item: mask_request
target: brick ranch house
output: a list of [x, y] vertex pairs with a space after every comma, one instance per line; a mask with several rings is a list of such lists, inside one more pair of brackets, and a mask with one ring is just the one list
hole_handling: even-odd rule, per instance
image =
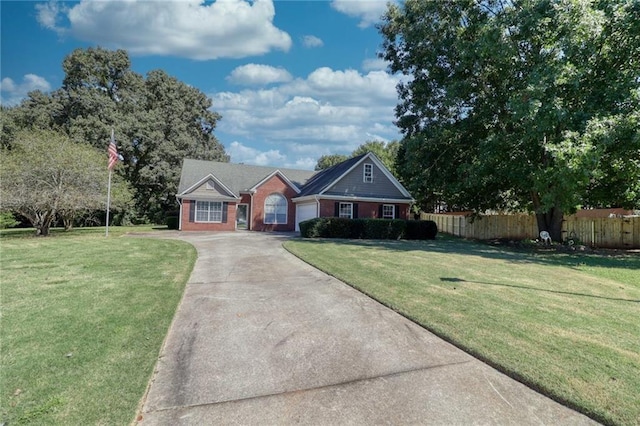
[[414, 201], [408, 192], [373, 153], [367, 153], [347, 160], [330, 168], [319, 172], [186, 159], [183, 163], [177, 197], [180, 207], [179, 229], [183, 231], [232, 231], [239, 229], [262, 231], [299, 231], [299, 222], [317, 217], [374, 218], [409, 218], [410, 207]]

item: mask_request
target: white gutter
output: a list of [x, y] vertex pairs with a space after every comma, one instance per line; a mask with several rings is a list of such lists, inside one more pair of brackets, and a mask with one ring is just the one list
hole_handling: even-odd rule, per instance
[[179, 229], [177, 230], [181, 231], [182, 229], [182, 216], [183, 210], [182, 212], [183, 205], [180, 198], [176, 198], [177, 201], [180, 206], [179, 211]]

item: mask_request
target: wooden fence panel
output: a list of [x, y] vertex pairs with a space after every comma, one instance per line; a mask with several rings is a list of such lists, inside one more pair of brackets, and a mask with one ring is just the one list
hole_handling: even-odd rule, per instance
[[[468, 217], [457, 215], [431, 214], [421, 213], [421, 220], [433, 220], [437, 224], [439, 231], [466, 238], [481, 239], [487, 239], [506, 238], [515, 240], [522, 239], [534, 239], [538, 238], [537, 224], [535, 215], [518, 214], [510, 215], [492, 215], [484, 216], [473, 221]], [[573, 216], [567, 216], [563, 222], [563, 236], [564, 240], [573, 239], [577, 243], [595, 247], [610, 248], [640, 248], [640, 217], [604, 218], [577, 218]]]

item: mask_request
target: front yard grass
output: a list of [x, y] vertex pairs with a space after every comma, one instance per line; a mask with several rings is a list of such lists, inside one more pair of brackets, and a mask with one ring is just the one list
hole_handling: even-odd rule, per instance
[[153, 370], [163, 341], [196, 258], [195, 248], [185, 243], [170, 240], [118, 237], [128, 229], [113, 227], [108, 238], [104, 238], [104, 228], [78, 230], [42, 238], [27, 237], [17, 230], [4, 232], [0, 241], [0, 252], [2, 324], [0, 333], [1, 347], [0, 424], [128, 424], [132, 422]]
[[640, 425], [640, 256], [631, 254], [617, 256], [519, 252], [449, 237], [440, 237], [434, 241], [292, 240], [285, 243], [286, 249], [307, 262], [351, 285], [456, 345], [539, 391], [606, 424]]

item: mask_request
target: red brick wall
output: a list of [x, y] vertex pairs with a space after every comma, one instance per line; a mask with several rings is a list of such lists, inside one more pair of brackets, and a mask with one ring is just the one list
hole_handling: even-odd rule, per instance
[[186, 231], [234, 231], [236, 226], [236, 202], [228, 202], [227, 223], [205, 223], [189, 222], [191, 204], [189, 200], [182, 200], [182, 217], [181, 230]]
[[[393, 204], [391, 203], [382, 203], [362, 202], [358, 202], [358, 218], [378, 218], [379, 208], [380, 204]], [[320, 200], [320, 217], [333, 217], [335, 213], [335, 200]], [[409, 205], [405, 204], [394, 204], [399, 206], [399, 215], [398, 219], [409, 219]]]
[[[259, 187], [253, 197], [253, 210], [251, 213], [253, 227], [252, 230], [261, 231], [294, 231], [295, 227], [295, 204], [290, 200], [298, 194], [279, 176], [275, 175], [270, 179]], [[287, 224], [283, 225], [264, 224], [264, 208], [266, 198], [273, 193], [278, 193], [283, 195], [287, 199], [288, 205]]]

